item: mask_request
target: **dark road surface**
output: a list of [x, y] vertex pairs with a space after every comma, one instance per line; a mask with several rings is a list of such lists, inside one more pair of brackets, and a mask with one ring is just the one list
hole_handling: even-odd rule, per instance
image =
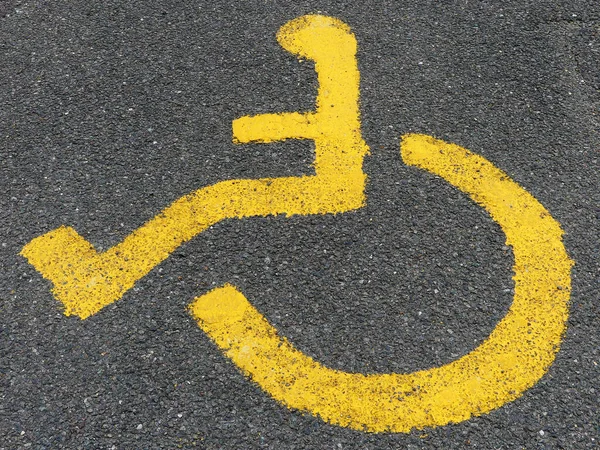
[[[592, 449], [600, 447], [600, 134], [600, 4], [594, 0], [469, 2], [397, 1], [275, 1], [9, 1], [0, 1], [0, 449], [413, 449]], [[499, 225], [465, 195], [437, 177], [403, 164], [398, 149], [401, 135], [420, 132], [459, 145], [485, 157], [535, 197], [563, 227], [566, 252], [574, 261], [568, 328], [555, 361], [545, 376], [521, 397], [485, 415], [456, 424], [402, 433], [368, 433], [331, 425], [314, 416], [285, 408], [245, 377], [196, 324], [186, 308], [194, 298], [228, 282], [237, 285], [272, 324], [300, 350], [330, 368], [361, 373], [410, 372], [444, 365], [472, 351], [489, 336], [513, 302], [513, 254]], [[179, 248], [119, 300], [86, 320], [63, 315], [62, 305], [52, 296], [51, 285], [19, 253], [29, 241], [64, 224], [73, 227], [100, 251], [112, 247], [175, 200], [203, 186], [227, 179], [295, 176], [312, 173], [313, 149], [310, 141], [233, 145], [231, 121], [244, 115], [313, 110], [318, 86], [313, 63], [290, 56], [276, 42], [277, 29], [290, 20], [311, 12], [332, 16], [347, 23], [357, 37], [362, 133], [371, 150], [363, 165], [368, 178], [366, 207], [338, 215], [253, 218], [220, 222]]]

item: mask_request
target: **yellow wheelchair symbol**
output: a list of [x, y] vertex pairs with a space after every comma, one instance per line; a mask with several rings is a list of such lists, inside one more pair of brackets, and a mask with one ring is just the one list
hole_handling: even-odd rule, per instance
[[[537, 200], [486, 159], [458, 146], [425, 135], [411, 134], [402, 137], [401, 154], [404, 163], [434, 173], [471, 197], [490, 214], [506, 234], [507, 244], [513, 246], [515, 292], [512, 306], [488, 338], [472, 352], [446, 365], [412, 373], [361, 374], [329, 369], [301, 352], [279, 334], [233, 285], [224, 285], [195, 299], [189, 308], [196, 321], [231, 361], [273, 398], [291, 408], [313, 414], [333, 424], [371, 432], [407, 432], [414, 428], [432, 427], [463, 421], [488, 412], [520, 396], [543, 376], [555, 358], [567, 323], [571, 264], [562, 242], [562, 229]], [[228, 218], [277, 215], [337, 214], [360, 208], [366, 201], [364, 192], [367, 179], [361, 164], [369, 149], [361, 137], [359, 107], [359, 74], [356, 61], [357, 42], [349, 27], [335, 18], [309, 14], [286, 23], [279, 31], [277, 39], [285, 50], [314, 62], [319, 84], [316, 111], [246, 116], [233, 121], [233, 138], [235, 143], [266, 143], [288, 139], [309, 139], [315, 141], [315, 175], [297, 177], [227, 180], [205, 187], [179, 199], [111, 249], [100, 254], [72, 228], [64, 226], [30, 241], [20, 253], [46, 278], [53, 282], [53, 295], [64, 304], [66, 316], [73, 314], [85, 319], [116, 300], [181, 245], [214, 224]]]

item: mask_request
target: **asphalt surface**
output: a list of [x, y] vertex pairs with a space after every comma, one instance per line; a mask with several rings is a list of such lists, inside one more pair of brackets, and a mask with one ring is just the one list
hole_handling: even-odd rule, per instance
[[[594, 1], [396, 2], [275, 1], [227, 2], [116, 1], [96, 2], [74, 0], [69, 2], [0, 2], [0, 449], [73, 449], [196, 448], [217, 449], [408, 449], [453, 448], [508, 449], [591, 449], [600, 447], [600, 297], [598, 289], [600, 270], [600, 136], [600, 6]], [[488, 336], [512, 303], [512, 255], [501, 229], [481, 208], [443, 180], [401, 163], [398, 138], [410, 132], [429, 134], [483, 155], [535, 196], [564, 228], [566, 248], [574, 262], [571, 312], [565, 339], [550, 372], [520, 398], [486, 415], [458, 424], [400, 434], [370, 434], [332, 426], [312, 416], [286, 409], [245, 378], [196, 325], [186, 308], [193, 298], [227, 282], [236, 284], [279, 331], [304, 352], [331, 368], [363, 372], [408, 372], [445, 364], [471, 351]], [[349, 23], [358, 39], [363, 135], [371, 150], [363, 168], [369, 176], [366, 208], [334, 216], [256, 218], [221, 222], [183, 246], [118, 301], [87, 320], [64, 316], [46, 281], [18, 253], [32, 239], [64, 224], [73, 227], [100, 250], [111, 247], [182, 195], [224, 179], [293, 176], [311, 172], [312, 144], [302, 141], [236, 146], [231, 141], [231, 120], [247, 114], [312, 110], [317, 89], [313, 64], [299, 61], [279, 47], [274, 36], [281, 25], [296, 17], [318, 11]]]

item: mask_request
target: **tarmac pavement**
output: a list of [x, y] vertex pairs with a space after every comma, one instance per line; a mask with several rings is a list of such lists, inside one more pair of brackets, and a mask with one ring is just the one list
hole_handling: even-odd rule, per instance
[[[600, 315], [600, 182], [598, 161], [600, 154], [600, 6], [594, 1], [397, 2], [273, 1], [225, 2], [119, 1], [95, 2], [75, 0], [69, 2], [5, 1], [0, 4], [0, 449], [152, 449], [156, 448], [267, 449], [591, 449], [599, 447]], [[441, 178], [403, 163], [400, 153], [401, 135], [421, 133], [458, 145], [486, 158], [536, 198], [563, 228], [565, 249], [574, 262], [569, 317], [561, 347], [547, 373], [520, 397], [484, 415], [454, 424], [396, 433], [372, 433], [339, 426], [280, 404], [244, 375], [197, 324], [187, 309], [192, 300], [225, 283], [233, 283], [281, 334], [306, 355], [337, 371], [368, 373], [407, 373], [442, 366], [470, 353], [487, 339], [514, 302], [513, 253], [500, 226], [476, 202]], [[182, 196], [223, 180], [300, 176], [313, 173], [314, 144], [302, 140], [237, 145], [232, 142], [232, 121], [245, 115], [314, 110], [318, 85], [313, 62], [296, 58], [278, 45], [275, 34], [284, 23], [308, 13], [335, 17], [349, 25], [357, 39], [362, 136], [371, 150], [362, 167], [368, 178], [365, 207], [337, 214], [255, 217], [220, 221], [181, 246], [119, 299], [85, 320], [63, 314], [63, 307], [51, 292], [52, 285], [19, 253], [35, 238], [66, 224], [101, 251], [110, 249]]]

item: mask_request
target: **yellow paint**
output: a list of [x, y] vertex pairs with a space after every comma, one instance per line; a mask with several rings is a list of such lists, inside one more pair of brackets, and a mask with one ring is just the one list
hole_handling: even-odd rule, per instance
[[562, 243], [560, 226], [537, 200], [487, 160], [460, 147], [425, 135], [404, 135], [401, 149], [404, 162], [436, 174], [467, 194], [487, 211], [501, 227], [514, 251], [515, 293], [512, 306], [485, 342], [464, 357], [443, 366], [407, 374], [368, 374], [344, 372], [325, 367], [296, 349], [272, 327], [235, 287], [228, 285], [214, 290], [196, 299], [190, 308], [199, 325], [237, 366], [272, 397], [290, 407], [316, 415], [333, 424], [373, 432], [407, 432], [414, 428], [433, 427], [461, 421], [486, 413], [518, 397], [540, 379], [553, 361], [561, 340], [568, 314], [571, 262]]
[[[537, 200], [484, 158], [459, 147], [424, 135], [405, 135], [401, 147], [403, 161], [439, 176], [465, 193], [485, 209], [502, 228], [515, 254], [515, 296], [510, 310], [483, 344], [463, 357], [447, 365], [407, 374], [374, 374], [348, 373], [327, 368], [294, 348], [266, 320], [233, 285], [224, 285], [196, 299], [190, 309], [198, 324], [242, 371], [274, 398], [286, 405], [316, 415], [333, 424], [374, 432], [398, 432], [461, 421], [490, 411], [519, 396], [546, 372], [558, 350], [568, 314], [571, 262], [564, 248], [560, 226]], [[29, 242], [21, 252], [53, 285], [54, 295], [65, 305], [65, 314], [87, 318], [120, 297], [180, 245], [220, 220], [255, 216], [340, 213], [364, 206], [366, 177], [362, 170], [362, 161], [368, 149], [361, 136], [358, 103], [359, 74], [356, 63], [356, 41], [349, 28], [337, 19], [312, 15], [290, 21], [278, 32], [278, 41], [289, 52], [314, 61], [319, 83], [315, 112], [270, 114], [239, 118], [233, 122], [233, 138], [236, 143], [271, 142], [287, 139], [309, 139], [315, 142], [315, 174], [298, 177], [224, 181], [184, 196], [110, 250], [100, 254], [71, 227], [63, 226]]]
[[32, 240], [20, 252], [42, 275], [53, 283], [53, 293], [64, 305], [66, 315], [75, 314], [84, 320], [119, 298], [182, 244], [221, 220], [254, 216], [340, 213], [364, 206], [366, 176], [362, 170], [362, 161], [368, 149], [361, 136], [358, 102], [359, 94], [359, 74], [356, 62], [356, 40], [348, 27], [337, 19], [313, 15], [293, 20], [280, 29], [278, 40], [283, 48], [297, 55], [314, 61], [319, 83], [315, 112], [270, 114], [239, 118], [233, 122], [233, 138], [235, 143], [270, 142], [286, 139], [312, 139], [315, 143], [315, 174], [300, 177], [228, 180], [198, 190], [178, 200], [131, 234], [121, 243], [100, 254], [71, 227], [63, 226]]

